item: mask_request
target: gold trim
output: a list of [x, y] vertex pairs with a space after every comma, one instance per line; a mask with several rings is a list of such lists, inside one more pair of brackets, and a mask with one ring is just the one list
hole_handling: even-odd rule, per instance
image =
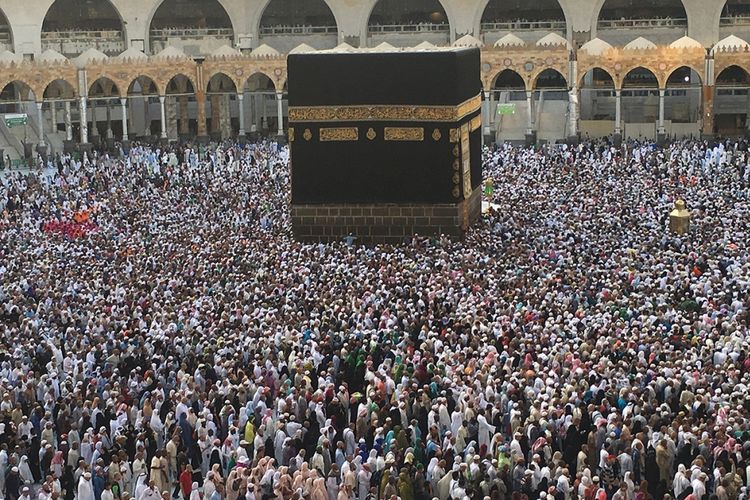
[[481, 126], [481, 115], [476, 116], [470, 120], [469, 125], [470, 132], [472, 132], [480, 128]]
[[288, 138], [289, 142], [294, 142], [295, 136], [295, 129], [293, 128], [289, 128], [288, 131]]
[[449, 135], [450, 143], [458, 143], [459, 141], [459, 130], [456, 128], [451, 128], [449, 132]]
[[369, 128], [366, 134], [366, 137], [371, 141], [375, 139], [377, 135], [373, 128]]
[[432, 137], [434, 141], [438, 141], [441, 139], [442, 135], [439, 129], [437, 128], [435, 128], [432, 134]]
[[463, 169], [463, 189], [464, 199], [470, 198], [471, 190], [471, 170], [470, 147], [469, 123], [464, 123], [461, 127], [461, 157]]
[[310, 141], [312, 138], [312, 134], [309, 128], [307, 128], [304, 130], [303, 137], [306, 141]]
[[319, 140], [322, 142], [347, 141], [357, 141], [359, 138], [357, 127], [335, 127], [333, 128], [320, 128], [319, 133]]
[[424, 141], [424, 129], [420, 127], [384, 127], [384, 140], [389, 141]]
[[364, 105], [342, 106], [297, 106], [288, 108], [289, 122], [383, 121], [442, 122], [455, 122], [480, 109], [481, 105], [481, 95], [477, 95], [455, 106], [445, 105], [423, 106], [395, 105]]

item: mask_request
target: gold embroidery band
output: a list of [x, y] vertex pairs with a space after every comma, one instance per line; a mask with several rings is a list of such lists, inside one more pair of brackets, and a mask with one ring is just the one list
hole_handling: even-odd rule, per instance
[[288, 138], [289, 142], [294, 142], [295, 136], [295, 129], [293, 128], [289, 128], [288, 131]]
[[472, 132], [480, 128], [481, 126], [481, 116], [478, 115], [470, 120], [469, 125], [470, 132]]
[[419, 127], [415, 128], [403, 127], [384, 127], [384, 141], [424, 141], [424, 129]]
[[478, 95], [456, 106], [445, 106], [441, 105], [429, 106], [383, 105], [327, 106], [290, 107], [288, 111], [289, 121], [294, 122], [315, 122], [390, 121], [434, 122], [455, 122], [480, 109], [482, 98]]
[[320, 142], [346, 141], [358, 141], [358, 127], [341, 127], [339, 128], [321, 128], [319, 132]]

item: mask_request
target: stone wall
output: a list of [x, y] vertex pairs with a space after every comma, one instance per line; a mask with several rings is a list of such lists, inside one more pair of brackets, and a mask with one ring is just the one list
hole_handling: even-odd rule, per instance
[[340, 241], [350, 233], [357, 238], [356, 243], [364, 244], [383, 243], [398, 243], [415, 234], [433, 236], [445, 234], [455, 238], [461, 238], [465, 232], [465, 220], [470, 225], [477, 221], [481, 214], [481, 188], [476, 188], [468, 200], [455, 204], [356, 204], [292, 205], [291, 212], [294, 237], [302, 242], [327, 242]]

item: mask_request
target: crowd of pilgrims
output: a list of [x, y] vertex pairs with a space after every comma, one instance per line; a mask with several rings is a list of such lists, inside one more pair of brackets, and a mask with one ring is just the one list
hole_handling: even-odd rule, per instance
[[[587, 142], [574, 147], [519, 148], [508, 145], [484, 149], [484, 176], [493, 182], [484, 195], [492, 207], [462, 240], [413, 237], [396, 246], [295, 243], [290, 230], [288, 149], [273, 142], [159, 150], [137, 145], [125, 154], [59, 158], [53, 169], [0, 173], [0, 493], [6, 500], [170, 500], [262, 500], [469, 499], [721, 500], [750, 498], [750, 352], [748, 342], [750, 210], [747, 143], [692, 141], [661, 148], [649, 143], [628, 143], [616, 149], [605, 142]], [[692, 216], [690, 234], [676, 235], [668, 231], [668, 214], [676, 199], [685, 199]], [[74, 235], [44, 228], [86, 220], [86, 230]]]

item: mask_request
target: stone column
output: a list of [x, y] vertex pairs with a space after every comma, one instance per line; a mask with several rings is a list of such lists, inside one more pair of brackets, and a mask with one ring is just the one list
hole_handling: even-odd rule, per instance
[[97, 117], [96, 108], [96, 100], [92, 99], [91, 106], [91, 126], [90, 135], [93, 140], [97, 140], [94, 138], [98, 137]]
[[250, 131], [252, 133], [257, 133], [258, 129], [258, 116], [259, 116], [257, 104], [257, 95], [251, 92], [250, 97], [250, 124], [251, 122]]
[[166, 96], [162, 95], [159, 98], [160, 106], [161, 128], [161, 139], [165, 140], [168, 139], [167, 135], [166, 112], [165, 106]]
[[151, 136], [150, 115], [149, 110], [150, 104], [148, 95], [143, 95], [144, 103], [144, 131], [143, 136]]
[[186, 96], [179, 96], [178, 100], [179, 104], [179, 134], [185, 135], [189, 134], [189, 120], [188, 97]]
[[52, 100], [54, 101], [49, 101], [50, 106], [51, 122], [51, 133], [56, 134], [57, 132], [57, 118], [56, 105], [56, 101]]
[[259, 129], [263, 130], [264, 122], [266, 119], [266, 95], [262, 93], [258, 95], [258, 105], [260, 109], [259, 118]]
[[73, 141], [73, 134], [71, 114], [71, 101], [64, 101], [64, 120], [66, 132], [66, 141]]
[[484, 91], [484, 99], [482, 104], [483, 114], [482, 120], [483, 124], [483, 137], [489, 137], [491, 133], [490, 125], [491, 107], [491, 91]]
[[121, 111], [122, 115], [122, 140], [124, 141], [128, 140], [128, 123], [127, 98], [120, 98]]
[[615, 135], [621, 135], [622, 131], [621, 130], [622, 117], [621, 116], [621, 90], [617, 89], [619, 90], [615, 90], [615, 95], [616, 99], [615, 106]]
[[106, 107], [106, 128], [105, 137], [108, 139], [112, 139], [113, 135], [111, 117], [111, 105], [110, 100], [105, 101]]
[[219, 96], [220, 114], [219, 124], [222, 139], [231, 138], [233, 132], [231, 124], [231, 117], [230, 98], [229, 94], [224, 94]]
[[167, 96], [166, 102], [167, 134], [169, 141], [179, 141], [179, 130], [178, 111], [177, 98], [174, 96]]
[[36, 102], [37, 112], [37, 119], [39, 123], [39, 146], [44, 147], [46, 146], [44, 138], [44, 128], [42, 108], [43, 108], [43, 101]]
[[80, 110], [80, 140], [82, 144], [88, 144], [88, 139], [87, 106], [86, 97], [81, 97], [79, 102]]
[[210, 95], [211, 113], [211, 123], [210, 130], [212, 134], [218, 132], [220, 133], [221, 128], [220, 125], [220, 110], [219, 95]]
[[283, 119], [283, 93], [278, 90], [276, 94], [277, 106], [277, 118], [278, 122], [277, 133], [278, 136], [284, 136]]
[[704, 85], [702, 90], [703, 92], [703, 114], [702, 135], [708, 135], [713, 134], [714, 130], [713, 104], [714, 100], [714, 85]]
[[206, 112], [205, 108], [206, 98], [205, 91], [200, 90], [196, 92], [197, 116], [197, 132], [198, 138], [204, 140], [207, 138], [206, 123]]
[[527, 146], [532, 145], [536, 143], [536, 134], [534, 130], [534, 123], [533, 100], [533, 91], [526, 90], [527, 109], [527, 125], [525, 141]]
[[245, 121], [244, 98], [244, 92], [238, 92], [237, 97], [239, 108], [239, 136], [241, 137], [245, 135]]
[[569, 120], [568, 129], [569, 141], [577, 142], [578, 131], [577, 127], [578, 123], [578, 103], [579, 99], [577, 86], [573, 86], [569, 92], [569, 105], [568, 116]]
[[665, 121], [665, 89], [659, 89], [659, 113], [657, 135], [657, 141], [659, 144], [663, 144], [666, 138]]

